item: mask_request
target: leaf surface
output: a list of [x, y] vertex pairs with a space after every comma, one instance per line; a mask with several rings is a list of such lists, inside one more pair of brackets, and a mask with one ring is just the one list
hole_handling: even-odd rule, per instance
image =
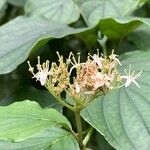
[[142, 2], [139, 0], [127, 0], [129, 1], [124, 0], [120, 1], [121, 0], [93, 0], [89, 0], [81, 1], [77, 0], [76, 3], [77, 3], [82, 15], [85, 20], [85, 21], [89, 27], [93, 27], [99, 24], [99, 30], [104, 34], [110, 39], [119, 39], [124, 37], [141, 25], [144, 24], [148, 24], [150, 27], [150, 19], [146, 18], [136, 17], [133, 16], [134, 9], [135, 10], [140, 6], [144, 4], [146, 2]]
[[26, 101], [21, 102], [17, 102], [12, 104], [8, 106], [1, 106], [0, 109], [0, 139], [6, 139], [14, 141], [21, 141], [26, 139], [30, 137], [44, 129], [50, 127], [63, 127], [69, 130], [70, 130], [71, 126], [67, 119], [60, 113], [57, 111], [51, 108], [47, 109], [42, 109], [39, 105], [38, 103], [26, 100]]
[[1, 43], [0, 50], [0, 74], [3, 74], [11, 72], [13, 70], [20, 64], [28, 57], [30, 52], [33, 48], [36, 49], [42, 46], [49, 40], [53, 38], [61, 38], [67, 35], [78, 33], [88, 29], [83, 28], [81, 29], [74, 29], [66, 25], [62, 25], [51, 22], [51, 23], [47, 22], [47, 20], [22, 17], [19, 17], [15, 19], [0, 27], [0, 39]]
[[43, 130], [37, 134], [23, 141], [17, 142], [2, 140], [0, 140], [0, 145], [1, 149], [6, 150], [41, 150], [50, 150], [48, 149], [55, 150], [79, 150], [79, 147], [77, 142], [74, 138], [71, 133], [62, 129], [56, 127], [52, 127]]
[[41, 16], [48, 19], [49, 21], [53, 21], [59, 23], [69, 24], [76, 21], [79, 17], [80, 13], [78, 8], [72, 0], [41, 0], [29, 0], [26, 5], [25, 10], [26, 14], [31, 16], [34, 17], [39, 17]]

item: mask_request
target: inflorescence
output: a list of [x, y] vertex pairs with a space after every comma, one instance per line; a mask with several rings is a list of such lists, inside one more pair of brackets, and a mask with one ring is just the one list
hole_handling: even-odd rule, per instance
[[[58, 52], [57, 52], [59, 60], [59, 65], [54, 62], [53, 62], [50, 68], [49, 62], [48, 60], [42, 64], [40, 64], [40, 57], [38, 57], [37, 72], [37, 73], [34, 72], [34, 68], [32, 67], [31, 66], [29, 61], [28, 60], [29, 70], [33, 75], [33, 78], [36, 78], [37, 81], [40, 81], [41, 85], [46, 87], [50, 92], [54, 93], [59, 96], [64, 91], [76, 101], [86, 99], [92, 97], [94, 97], [100, 94], [105, 93], [112, 89], [119, 88], [123, 86], [127, 87], [132, 83], [133, 83], [138, 87], [140, 87], [136, 81], [135, 80], [139, 77], [140, 77], [142, 72], [137, 73], [139, 74], [134, 75], [134, 70], [131, 74], [131, 65], [129, 68], [129, 72], [125, 71], [126, 75], [120, 75], [120, 74], [117, 68], [118, 65], [122, 66], [121, 63], [118, 58], [118, 55], [114, 54], [114, 49], [109, 57], [103, 56], [103, 54], [100, 55], [98, 50], [97, 54], [91, 55], [89, 54], [86, 62], [80, 62], [80, 54], [78, 54], [78, 58], [76, 59], [72, 52], [70, 53], [68, 58], [67, 58], [65, 62], [63, 56], [60, 56]], [[122, 81], [125, 80], [125, 82]], [[75, 71], [75, 76], [74, 74]]]

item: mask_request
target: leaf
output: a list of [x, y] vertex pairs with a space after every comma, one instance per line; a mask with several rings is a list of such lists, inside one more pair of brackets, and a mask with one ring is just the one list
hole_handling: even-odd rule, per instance
[[118, 0], [99, 0], [94, 0], [94, 3], [93, 0], [87, 0], [79, 4], [79, 8], [81, 9], [81, 12], [84, 18], [88, 25], [96, 25], [99, 21], [99, 20], [107, 18], [112, 18], [128, 16], [137, 8], [140, 1], [141, 0], [128, 0], [128, 2], [125, 0], [120, 1]]
[[130, 42], [134, 43], [137, 49], [141, 49], [142, 51], [142, 49], [146, 50], [150, 49], [150, 43], [148, 39], [150, 39], [150, 27], [147, 25], [143, 25], [137, 29], [132, 33], [129, 35], [128, 40]]
[[108, 38], [113, 39], [117, 39], [122, 38], [126, 36], [138, 27], [143, 24], [146, 24], [150, 29], [150, 19], [134, 17], [130, 17], [126, 18], [117, 18], [111, 19], [113, 18], [105, 19], [100, 21], [99, 25], [101, 32], [107, 36]]
[[[140, 21], [132, 19], [134, 20], [130, 22], [131, 21], [127, 22], [125, 20], [125, 22], [123, 21], [121, 22], [117, 20], [117, 21], [113, 19], [104, 19], [106, 20], [101, 20], [99, 24], [100, 29], [102, 33], [106, 35], [109, 39], [117, 39], [122, 38], [126, 36], [132, 31], [138, 27], [138, 26], [142, 24]], [[111, 29], [110, 27], [111, 25]]]
[[33, 17], [37, 17], [41, 16], [46, 18], [50, 21], [53, 21], [59, 23], [69, 24], [76, 21], [79, 18], [80, 14], [78, 7], [74, 4], [72, 0], [41, 0], [29, 0], [26, 5], [25, 10], [26, 14], [31, 16]]
[[28, 0], [7, 0], [7, 2], [11, 4], [16, 6], [23, 7], [27, 1]]
[[80, 2], [77, 0], [76, 4], [77, 3], [82, 14], [86, 22], [89, 27], [93, 27], [99, 24], [99, 30], [110, 39], [119, 39], [124, 37], [127, 35], [142, 24], [146, 24], [150, 25], [150, 19], [137, 17], [131, 17], [131, 15], [136, 8], [138, 8], [138, 6], [143, 4], [144, 4], [144, 2], [141, 4], [141, 1], [139, 0], [128, 0], [128, 2], [125, 0], [122, 1], [118, 0], [94, 0], [87, 0]]
[[0, 74], [3, 74], [11, 72], [13, 70], [20, 64], [28, 57], [30, 52], [33, 48], [36, 49], [40, 47], [46, 43], [49, 40], [53, 38], [61, 38], [67, 35], [78, 33], [88, 29], [84, 28], [78, 29], [74, 29], [65, 25], [56, 24], [52, 22], [50, 23], [45, 20], [41, 19], [36, 19], [23, 17], [19, 17], [15, 19], [0, 27], [0, 39], [1, 43], [0, 50]]
[[144, 150], [149, 149], [150, 145], [150, 126], [149, 128], [150, 122], [150, 83], [149, 85], [150, 77], [149, 75], [150, 71], [150, 62], [149, 58], [150, 54], [150, 51], [134, 51], [121, 56], [122, 62], [122, 66], [120, 70], [124, 75], [124, 69], [129, 67], [130, 63], [132, 66], [131, 70], [137, 72], [137, 73], [142, 70], [142, 75], [136, 80], [140, 86], [140, 88], [133, 84], [133, 83], [129, 86], [127, 88], [123, 87], [119, 89], [113, 90], [104, 96], [102, 96], [90, 103], [86, 109], [82, 111], [82, 115], [85, 120], [89, 123], [99, 132], [105, 137], [112, 146], [119, 150]]
[[52, 95], [48, 92], [44, 90], [39, 90], [33, 87], [29, 86], [21, 86], [23, 87], [19, 87], [13, 92], [8, 96], [1, 100], [0, 101], [0, 105], [3, 106], [10, 105], [10, 104], [15, 102], [18, 101], [22, 101], [28, 99], [33, 100], [31, 101], [35, 101], [39, 103], [41, 107], [44, 107], [53, 108], [60, 112], [62, 112], [62, 108], [63, 106], [58, 103]]
[[36, 102], [32, 102], [27, 100], [26, 101], [13, 103], [12, 105], [6, 106], [1, 106], [0, 109], [0, 139], [6, 139], [14, 141], [19, 141], [24, 140], [39, 132], [44, 129], [48, 128], [49, 127], [63, 127], [67, 129], [71, 128], [71, 126], [67, 119], [61, 114], [55, 110], [50, 108], [51, 109], [42, 109]]
[[5, 13], [6, 5], [6, 0], [0, 0], [0, 18], [3, 17], [4, 13]]
[[[144, 24], [148, 26], [150, 29], [150, 19], [146, 18], [132, 17], [126, 17], [124, 18], [108, 18], [100, 20], [98, 26], [99, 26], [99, 30], [104, 34], [110, 39], [118, 39], [122, 38], [126, 36], [137, 28], [141, 25]], [[98, 22], [97, 23], [92, 25], [93, 26], [95, 26]], [[94, 23], [94, 21], [90, 21], [93, 23]]]
[[79, 150], [79, 147], [77, 142], [74, 138], [71, 133], [62, 129], [56, 127], [52, 127], [41, 131], [41, 132], [23, 141], [17, 142], [6, 141], [2, 140], [0, 141], [0, 145], [1, 149], [6, 150], [19, 150], [17, 149], [26, 150], [50, 150], [48, 149], [55, 150]]

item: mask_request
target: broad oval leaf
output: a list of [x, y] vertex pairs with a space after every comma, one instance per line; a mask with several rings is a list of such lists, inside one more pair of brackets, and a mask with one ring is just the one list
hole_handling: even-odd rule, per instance
[[63, 129], [55, 127], [50, 127], [52, 128], [48, 128], [41, 131], [37, 134], [23, 141], [17, 142], [14, 141], [0, 140], [0, 148], [4, 150], [79, 150], [79, 147], [77, 142], [74, 138], [72, 134], [70, 132], [66, 131]]
[[131, 65], [131, 71], [138, 72], [142, 70], [142, 75], [136, 80], [140, 86], [140, 88], [133, 84], [133, 83], [129, 86], [127, 88], [123, 87], [119, 89], [113, 90], [105, 95], [100, 97], [92, 102], [86, 109], [82, 111], [82, 115], [85, 120], [89, 123], [107, 139], [110, 144], [119, 150], [146, 150], [150, 148], [150, 92], [149, 94], [150, 88], [150, 75], [149, 77], [150, 71], [150, 61], [149, 57], [150, 55], [150, 51], [143, 52], [141, 51], [131, 52], [126, 54], [122, 56], [122, 66], [120, 70], [123, 75], [125, 67], [128, 70], [130, 63]]
[[44, 129], [50, 127], [63, 127], [69, 130], [71, 129], [71, 126], [67, 119], [60, 113], [54, 109], [42, 109], [39, 105], [38, 103], [31, 101], [25, 100], [27, 101], [13, 103], [12, 105], [6, 106], [1, 106], [0, 109], [0, 139], [6, 139], [14, 141], [19, 141], [24, 140], [30, 137]]
[[36, 16], [37, 17], [41, 16], [46, 18], [51, 21], [57, 22], [58, 24], [61, 23], [68, 24], [74, 22], [79, 18], [80, 14], [78, 7], [74, 4], [72, 0], [33, 0], [29, 0], [26, 5], [25, 8], [25, 10], [26, 14], [31, 16], [34, 17]]
[[33, 48], [37, 48], [42, 46], [43, 45], [49, 40], [53, 38], [60, 38], [65, 36], [68, 35], [77, 33], [82, 32], [87, 29], [86, 28], [76, 29], [71, 28], [66, 25], [57, 24], [52, 22], [50, 23], [45, 20], [29, 18], [25, 17], [19, 17], [15, 19], [0, 27], [0, 39], [1, 43], [0, 50], [0, 74], [3, 74], [11, 72], [13, 70], [20, 64], [28, 57], [30, 52]]

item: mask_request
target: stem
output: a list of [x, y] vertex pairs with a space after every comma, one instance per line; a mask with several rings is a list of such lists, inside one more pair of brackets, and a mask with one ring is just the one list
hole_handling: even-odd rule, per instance
[[92, 128], [91, 126], [88, 132], [83, 141], [83, 145], [84, 143], [85, 147], [88, 142], [94, 130], [93, 126]]
[[62, 100], [60, 99], [62, 98], [56, 97], [57, 101], [61, 104], [66, 107], [72, 111], [75, 111], [73, 107]]
[[58, 96], [55, 94], [54, 95], [54, 91], [53, 93], [49, 88], [47, 88], [51, 94], [55, 97], [58, 102], [69, 109], [74, 112], [75, 111], [74, 107], [73, 107], [64, 101]]
[[82, 127], [81, 122], [80, 111], [76, 110], [75, 113], [75, 118], [77, 127], [78, 135], [78, 140], [81, 150], [84, 146], [82, 140], [83, 140], [82, 133]]
[[79, 141], [78, 138], [77, 133], [75, 133], [72, 129], [71, 132], [77, 141]]

